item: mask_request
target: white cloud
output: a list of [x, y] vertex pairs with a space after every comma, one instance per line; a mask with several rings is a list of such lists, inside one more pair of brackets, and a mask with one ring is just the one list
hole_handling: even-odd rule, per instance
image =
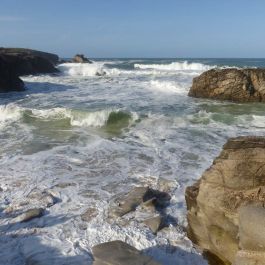
[[12, 22], [23, 21], [26, 19], [22, 17], [12, 16], [0, 15], [0, 22]]

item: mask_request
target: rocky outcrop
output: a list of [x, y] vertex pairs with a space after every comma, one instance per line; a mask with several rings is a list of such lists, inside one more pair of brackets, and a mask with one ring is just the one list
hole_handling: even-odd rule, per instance
[[41, 57], [47, 60], [53, 64], [54, 65], [58, 64], [59, 60], [59, 56], [55, 54], [39, 51], [30, 49], [20, 48], [0, 48], [0, 54], [10, 55], [19, 56], [24, 55]]
[[46, 74], [57, 73], [58, 71], [55, 65], [59, 59], [57, 55], [52, 54], [33, 50], [16, 48], [0, 48], [0, 92], [19, 91], [24, 90], [24, 82], [18, 77], [25, 75]]
[[229, 69], [213, 69], [205, 72], [199, 76], [193, 79], [193, 83], [191, 88], [189, 92], [189, 96], [193, 97], [202, 98], [206, 98], [222, 100], [230, 100], [236, 102], [265, 102], [265, 69], [241, 69], [231, 68]]
[[164, 210], [170, 204], [171, 196], [166, 192], [164, 192], [147, 187], [135, 187], [128, 193], [123, 195], [119, 195], [118, 197], [113, 199], [110, 203], [109, 211], [108, 213], [110, 222], [120, 222], [120, 224], [128, 222], [122, 218], [127, 216], [127, 213], [131, 215], [129, 219], [133, 220], [150, 228], [151, 231], [155, 234], [160, 230], [168, 225], [167, 220], [167, 216]]
[[23, 91], [24, 89], [24, 84], [23, 82], [14, 71], [11, 65], [6, 61], [5, 57], [0, 55], [0, 92], [19, 91]]
[[264, 264], [265, 250], [265, 241], [264, 226], [265, 210], [264, 206], [265, 200], [265, 137], [240, 137], [231, 139], [225, 144], [221, 153], [214, 161], [212, 166], [206, 170], [199, 181], [192, 186], [186, 189], [186, 198], [188, 213], [188, 237], [203, 250], [210, 263], [216, 265], [228, 265], [233, 264], [237, 265]]
[[149, 265], [159, 265], [160, 263], [155, 262], [151, 257], [143, 255], [140, 251], [133, 247], [121, 241], [112, 241], [110, 242], [104, 243], [94, 246], [92, 249], [94, 260], [93, 265]]
[[76, 54], [72, 60], [72, 62], [77, 63], [90, 63], [91, 65], [92, 61], [91, 61], [82, 54], [77, 54], [77, 56]]

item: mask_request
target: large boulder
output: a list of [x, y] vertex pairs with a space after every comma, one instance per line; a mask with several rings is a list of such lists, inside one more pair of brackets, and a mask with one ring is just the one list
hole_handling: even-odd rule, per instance
[[58, 64], [59, 60], [59, 56], [55, 54], [39, 51], [30, 49], [20, 48], [0, 48], [0, 54], [11, 55], [19, 56], [24, 55], [41, 57], [49, 61], [54, 65]]
[[265, 69], [242, 69], [230, 68], [228, 69], [213, 69], [205, 72], [199, 76], [193, 79], [193, 83], [191, 88], [189, 92], [189, 96], [193, 97], [202, 98], [206, 98], [222, 100], [229, 100], [237, 102], [265, 102]]
[[19, 91], [23, 91], [24, 89], [24, 84], [23, 82], [13, 70], [10, 64], [6, 61], [5, 57], [0, 55], [0, 92]]
[[77, 63], [90, 63], [91, 65], [92, 61], [91, 61], [82, 54], [76, 54], [72, 60], [72, 62]]
[[[220, 155], [214, 160], [213, 164], [209, 169], [205, 171], [200, 180], [192, 186], [186, 189], [186, 198], [188, 213], [187, 217], [188, 221], [188, 237], [203, 250], [211, 265], [226, 265], [235, 264], [237, 265], [264, 264], [265, 250], [265, 241], [264, 226], [265, 210], [264, 206], [265, 198], [265, 137], [239, 137], [230, 139], [224, 146]], [[258, 261], [263, 257], [263, 262]]]
[[18, 77], [25, 75], [46, 74], [57, 73], [58, 69], [55, 66], [59, 59], [57, 55], [52, 54], [33, 50], [17, 48], [0, 48], [0, 92], [19, 91], [24, 90], [24, 82]]

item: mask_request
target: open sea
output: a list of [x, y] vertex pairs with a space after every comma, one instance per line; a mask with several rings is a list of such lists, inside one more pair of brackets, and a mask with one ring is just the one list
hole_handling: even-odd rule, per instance
[[[206, 262], [187, 238], [185, 232], [186, 221], [185, 188], [196, 181], [211, 164], [228, 138], [243, 135], [265, 135], [265, 109], [264, 104], [255, 103], [245, 104], [191, 98], [187, 96], [193, 78], [214, 67], [265, 67], [265, 59], [94, 59], [94, 64], [73, 64], [67, 63], [57, 66], [62, 73], [57, 75], [27, 76], [22, 78], [26, 85], [27, 91], [0, 94], [0, 265], [30, 265], [29, 260], [38, 261], [38, 265], [54, 264], [59, 265], [82, 264], [92, 264], [91, 247], [102, 242], [120, 239], [142, 250], [164, 265], [206, 265]], [[166, 230], [154, 236], [148, 228], [136, 222], [123, 226], [117, 223], [110, 224], [107, 220], [107, 213], [110, 200], [119, 193], [127, 192], [135, 186], [149, 185], [155, 187], [161, 178], [175, 182], [171, 202], [166, 212], [176, 222]], [[33, 205], [26, 202], [29, 195], [36, 191], [42, 192], [47, 190], [59, 200], [51, 207], [47, 208], [45, 215], [28, 223], [14, 223], [12, 214], [8, 214], [9, 208], [13, 214]], [[83, 222], [79, 216], [91, 207], [97, 208], [97, 215], [88, 222]], [[40, 202], [36, 201], [33, 206], [37, 207]]]

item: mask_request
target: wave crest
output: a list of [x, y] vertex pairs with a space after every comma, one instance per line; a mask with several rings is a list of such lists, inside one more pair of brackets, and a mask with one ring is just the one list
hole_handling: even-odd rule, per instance
[[104, 63], [95, 62], [91, 64], [87, 63], [65, 63], [58, 65], [58, 69], [62, 72], [67, 75], [74, 76], [101, 76], [106, 74], [106, 73], [103, 67]]
[[199, 63], [188, 63], [188, 61], [183, 61], [185, 62], [173, 62], [169, 64], [134, 64], [134, 68], [143, 69], [157, 70], [172, 71], [195, 70], [196, 71], [205, 71], [215, 67], [216, 66], [212, 66]]

